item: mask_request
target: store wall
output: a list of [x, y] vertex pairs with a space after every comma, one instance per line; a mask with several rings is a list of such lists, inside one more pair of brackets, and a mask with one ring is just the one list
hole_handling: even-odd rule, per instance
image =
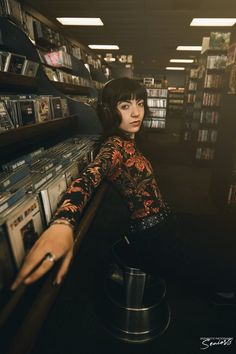
[[166, 78], [168, 81], [168, 86], [172, 86], [183, 87], [185, 83], [185, 71], [167, 71], [166, 74]]
[[127, 77], [132, 78], [133, 76], [133, 74], [132, 69], [124, 67], [126, 65], [118, 61], [116, 61], [109, 64], [111, 71], [111, 76], [114, 78]]

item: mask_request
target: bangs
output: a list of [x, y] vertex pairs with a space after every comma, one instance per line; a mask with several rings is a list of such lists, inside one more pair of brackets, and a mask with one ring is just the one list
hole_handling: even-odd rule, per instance
[[132, 99], [141, 100], [146, 100], [146, 98], [147, 96], [145, 87], [133, 85], [130, 85], [134, 87], [126, 87], [124, 91], [123, 89], [117, 96], [114, 103], [117, 103], [121, 101], [134, 100]]
[[116, 107], [117, 103], [121, 101], [125, 101], [133, 99], [137, 99], [138, 100], [142, 99], [146, 102], [147, 98], [147, 94], [145, 86], [142, 86], [138, 81], [128, 78], [120, 78], [112, 80], [105, 86], [103, 90], [102, 101], [103, 103], [108, 104], [111, 109], [116, 109]]

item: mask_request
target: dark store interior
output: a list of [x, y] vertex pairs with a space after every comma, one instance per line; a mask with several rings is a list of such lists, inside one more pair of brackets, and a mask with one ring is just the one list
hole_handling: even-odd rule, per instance
[[[2, 354], [189, 354], [211, 353], [230, 354], [236, 353], [236, 238], [236, 118], [236, 17], [236, 0], [40, 0], [0, 0], [0, 338]], [[141, 121], [130, 123], [139, 126], [134, 133], [121, 128], [126, 113], [119, 111], [120, 100], [116, 100], [115, 113], [122, 122], [117, 125], [118, 136], [137, 143], [137, 155], [140, 150], [153, 166], [153, 180], [157, 180], [156, 199], [158, 187], [164, 200], [173, 212], [177, 230], [177, 239], [196, 267], [190, 279], [160, 274], [159, 278], [136, 266], [133, 258], [124, 261], [113, 251], [121, 239], [129, 244], [130, 221], [150, 222], [149, 213], [134, 220], [112, 181], [113, 176], [107, 171], [97, 185], [101, 166], [97, 167], [96, 179], [92, 180], [94, 190], [88, 192], [77, 186], [93, 164], [103, 136], [99, 108], [111, 115], [111, 109], [103, 99], [104, 90], [118, 78], [126, 78], [145, 89], [146, 95], [143, 101], [132, 92], [131, 97], [123, 102], [137, 105], [143, 115]], [[14, 291], [10, 287], [22, 267], [30, 259], [32, 246], [36, 253], [40, 237], [52, 222], [69, 226], [73, 251], [72, 262], [60, 285], [55, 283], [57, 272], [68, 252], [57, 258], [53, 250], [47, 249], [38, 265], [42, 269], [46, 261], [53, 268], [28, 287], [23, 281]], [[85, 195], [81, 210], [82, 216], [73, 235], [74, 220], [64, 217], [54, 220], [63, 196], [75, 191]], [[58, 21], [63, 17], [70, 19], [99, 18], [104, 25], [63, 25]], [[117, 48], [93, 49], [92, 45], [116, 45]], [[72, 215], [73, 203], [64, 209]], [[162, 215], [161, 205], [154, 217]], [[109, 162], [113, 166], [115, 158], [112, 154]], [[135, 198], [140, 198], [137, 186]], [[142, 169], [144, 188], [146, 182]], [[230, 285], [226, 290], [225, 285], [229, 280]]]

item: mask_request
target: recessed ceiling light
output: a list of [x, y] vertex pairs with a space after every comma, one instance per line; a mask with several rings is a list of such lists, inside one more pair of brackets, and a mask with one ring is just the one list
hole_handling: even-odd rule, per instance
[[84, 18], [70, 17], [60, 17], [62, 18], [57, 18], [58, 21], [64, 25], [70, 25], [87, 26], [102, 26], [104, 25], [100, 18], [90, 18], [82, 17]]
[[222, 27], [229, 26], [233, 26], [236, 22], [236, 18], [194, 18], [190, 24], [190, 26], [224, 26]]
[[185, 68], [183, 67], [166, 67], [166, 70], [185, 70]]
[[119, 50], [119, 47], [116, 45], [101, 45], [91, 44], [87, 46], [92, 49], [98, 49], [105, 50], [103, 49], [114, 50]]
[[195, 60], [191, 59], [170, 59], [170, 62], [173, 63], [191, 63]]
[[115, 58], [111, 57], [113, 58], [108, 58], [104, 57], [104, 60], [108, 62], [113, 62], [117, 59]]
[[203, 46], [179, 46], [175, 49], [177, 50], [182, 51], [201, 51], [202, 47]]

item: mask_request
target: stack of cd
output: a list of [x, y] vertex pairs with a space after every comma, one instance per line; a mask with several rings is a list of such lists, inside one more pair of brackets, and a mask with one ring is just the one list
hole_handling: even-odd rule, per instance
[[21, 265], [27, 253], [49, 223], [54, 213], [58, 207], [65, 192], [74, 180], [78, 178], [82, 171], [88, 164], [95, 153], [99, 140], [99, 136], [91, 136], [77, 135], [47, 149], [41, 148], [20, 157], [3, 165], [0, 174], [0, 305], [5, 291], [16, 274], [17, 270]]

